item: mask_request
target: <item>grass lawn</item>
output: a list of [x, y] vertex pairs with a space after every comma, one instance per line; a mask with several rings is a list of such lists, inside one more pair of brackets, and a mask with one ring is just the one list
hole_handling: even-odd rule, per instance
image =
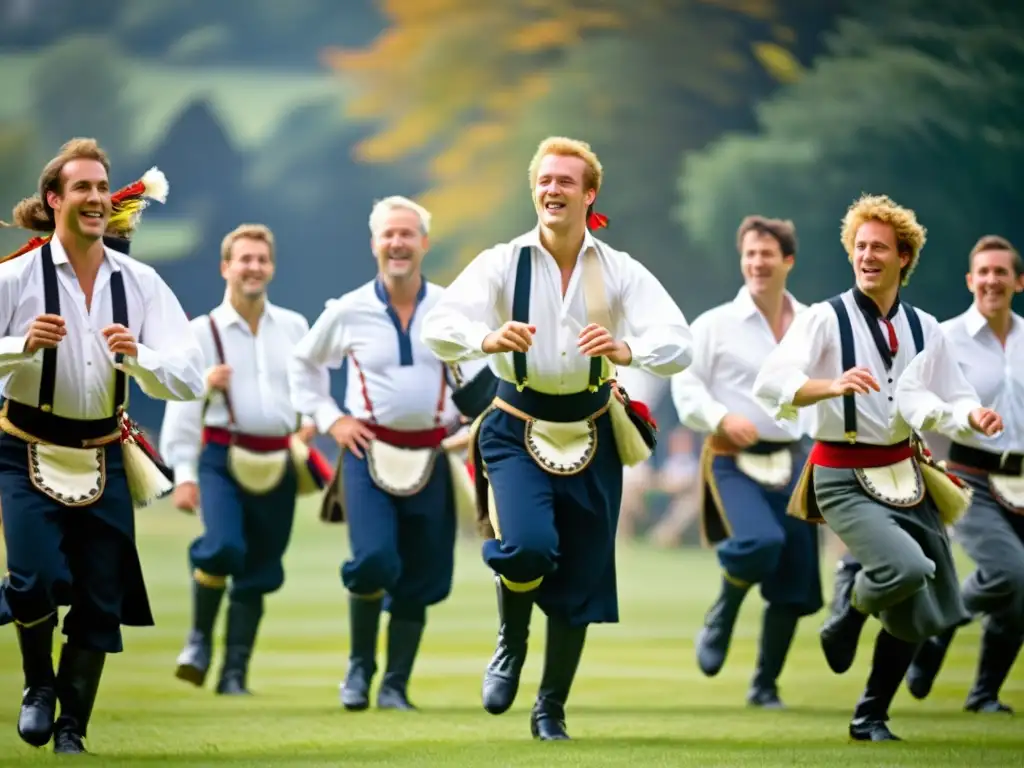
[[[572, 742], [541, 744], [530, 740], [527, 716], [539, 678], [543, 641], [541, 615], [535, 612], [534, 644], [516, 706], [502, 717], [488, 716], [480, 706], [480, 677], [493, 649], [497, 623], [493, 587], [474, 540], [459, 546], [455, 587], [449, 601], [433, 610], [409, 692], [420, 713], [343, 712], [336, 699], [347, 656], [345, 595], [338, 579], [338, 565], [346, 550], [344, 528], [319, 524], [311, 506], [302, 510], [288, 558], [286, 586], [270, 599], [251, 675], [254, 697], [244, 700], [221, 698], [175, 680], [172, 672], [189, 620], [186, 548], [199, 523], [162, 505], [139, 513], [141, 546], [157, 627], [126, 630], [126, 653], [109, 658], [90, 732], [91, 765], [368, 766], [645, 766], [929, 766], [1024, 766], [1024, 728], [1019, 717], [971, 715], [960, 711], [976, 662], [978, 626], [972, 625], [957, 638], [931, 697], [922, 704], [901, 690], [894, 704], [892, 727], [906, 742], [880, 745], [849, 744], [846, 731], [849, 716], [865, 678], [877, 622], [869, 622], [854, 669], [840, 677], [828, 671], [815, 634], [825, 613], [804, 621], [780, 683], [788, 712], [748, 711], [743, 700], [755, 658], [761, 601], [756, 593], [746, 602], [727, 667], [712, 681], [701, 676], [694, 659], [693, 638], [717, 587], [717, 569], [711, 552], [658, 551], [637, 544], [619, 549], [621, 625], [593, 627], [567, 711]], [[15, 632], [0, 630], [0, 767], [54, 761], [50, 747], [35, 751], [17, 738], [16, 721], [22, 680]], [[1024, 713], [1024, 663], [1020, 661], [1004, 689], [1004, 700]]]

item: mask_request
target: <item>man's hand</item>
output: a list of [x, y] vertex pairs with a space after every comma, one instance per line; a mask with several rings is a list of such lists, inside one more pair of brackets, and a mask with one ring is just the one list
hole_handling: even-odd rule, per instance
[[112, 354], [120, 353], [132, 357], [137, 357], [138, 353], [138, 349], [135, 338], [129, 329], [122, 325], [115, 323], [104, 328], [101, 332], [107, 342], [108, 348]]
[[216, 389], [226, 391], [229, 387], [232, 368], [226, 364], [219, 364], [209, 369], [206, 375], [206, 384], [208, 389]]
[[849, 394], [869, 394], [871, 390], [880, 391], [880, 387], [875, 378], [866, 367], [854, 367], [842, 374], [839, 378], [834, 380], [828, 390], [833, 397], [843, 396]]
[[968, 417], [969, 424], [974, 430], [983, 434], [989, 437], [1003, 430], [1003, 425], [1001, 417], [997, 412], [989, 408], [982, 407], [971, 411]]
[[42, 348], [55, 348], [59, 342], [63, 339], [67, 332], [64, 319], [60, 315], [44, 314], [35, 318], [29, 327], [26, 339], [24, 350], [27, 354], [32, 354]]
[[195, 513], [199, 506], [199, 492], [198, 485], [194, 482], [185, 482], [176, 486], [173, 492], [172, 501], [175, 508], [181, 511]]
[[759, 434], [755, 425], [744, 416], [737, 414], [727, 414], [720, 422], [717, 431], [738, 448], [745, 448], [757, 442]]
[[533, 336], [536, 332], [536, 326], [518, 322], [510, 321], [501, 326], [498, 330], [487, 335], [484, 339], [481, 348], [486, 354], [493, 354], [510, 351], [526, 353], [531, 345]]
[[315, 437], [317, 433], [316, 426], [312, 424], [308, 424], [299, 428], [296, 434], [299, 440], [308, 445]]
[[335, 421], [329, 429], [330, 434], [341, 448], [349, 450], [359, 459], [363, 458], [363, 450], [367, 449], [370, 441], [374, 438], [374, 434], [370, 428], [362, 422], [349, 415], [344, 415]]
[[580, 333], [578, 339], [578, 345], [582, 354], [589, 357], [604, 356], [617, 365], [628, 366], [632, 359], [632, 354], [628, 345], [620, 341], [616, 341], [610, 332], [603, 327], [596, 324], [588, 324]]

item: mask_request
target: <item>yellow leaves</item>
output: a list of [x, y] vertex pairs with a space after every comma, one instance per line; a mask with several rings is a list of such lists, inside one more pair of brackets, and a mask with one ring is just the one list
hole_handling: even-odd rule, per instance
[[[652, 161], [645, 138], [608, 128], [609, 120], [651, 109], [650, 100], [726, 99], [735, 95], [737, 81], [751, 66], [737, 27], [738, 19], [775, 23], [778, 0], [514, 0], [378, 0], [391, 26], [363, 51], [324, 51], [323, 62], [362, 87], [347, 106], [349, 116], [380, 121], [379, 129], [356, 149], [363, 161], [398, 163], [431, 146], [427, 167], [431, 186], [420, 201], [434, 213], [432, 239], [461, 260], [470, 258], [491, 243], [480, 241], [531, 216], [526, 169], [530, 153], [543, 132], [564, 132], [578, 126], [584, 139], [599, 134], [615, 138], [610, 149], [614, 163], [638, 161], [646, 166], [665, 166], [664, 156]], [[753, 52], [760, 63], [782, 81], [800, 71], [778, 43], [758, 43]], [[685, 123], [648, 127], [652, 132], [678, 137], [657, 151], [683, 151], [690, 125]], [[612, 62], [594, 49], [618, 40], [630, 52], [628, 61]], [[628, 70], [629, 76], [609, 86], [609, 73]], [[713, 9], [712, 21], [698, 6]]]
[[533, 53], [556, 48], [564, 48], [570, 45], [580, 43], [587, 31], [615, 28], [624, 25], [625, 21], [619, 14], [605, 11], [582, 11], [570, 11], [564, 16], [542, 19], [531, 23], [515, 31], [510, 38], [507, 47], [512, 52]]
[[796, 58], [787, 50], [777, 43], [767, 42], [756, 42], [752, 47], [752, 51], [759, 62], [770, 75], [780, 82], [785, 83], [793, 83], [800, 79], [804, 71], [802, 66]]

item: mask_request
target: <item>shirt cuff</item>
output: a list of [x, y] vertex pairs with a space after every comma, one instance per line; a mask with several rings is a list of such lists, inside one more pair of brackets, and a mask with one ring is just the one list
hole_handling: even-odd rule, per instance
[[967, 401], [959, 401], [953, 405], [951, 415], [953, 422], [960, 431], [967, 433], [973, 431], [969, 418], [972, 411], [982, 406], [979, 403]]
[[711, 433], [717, 432], [721, 422], [728, 413], [728, 409], [720, 403], [714, 402], [705, 407], [703, 415]]
[[188, 463], [182, 463], [174, 466], [174, 478], [175, 486], [179, 486], [186, 483], [198, 483], [198, 467], [193, 463]]
[[321, 434], [325, 434], [329, 432], [330, 428], [344, 413], [333, 401], [322, 405], [316, 409], [313, 418], [318, 430]]

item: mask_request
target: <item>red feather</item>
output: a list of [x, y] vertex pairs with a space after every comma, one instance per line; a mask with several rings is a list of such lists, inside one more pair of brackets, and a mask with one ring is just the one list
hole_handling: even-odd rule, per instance
[[118, 203], [129, 197], [136, 197], [142, 195], [145, 190], [145, 186], [143, 182], [139, 180], [115, 192], [111, 197], [112, 203]]
[[469, 477], [472, 482], [475, 482], [475, 467], [472, 461], [467, 459], [465, 462], [466, 469], [468, 473]]
[[628, 402], [628, 407], [632, 410], [634, 414], [653, 427], [657, 428], [656, 422], [652, 415], [650, 408], [645, 403], [635, 400], [630, 399]]
[[607, 216], [603, 214], [595, 212], [591, 212], [587, 218], [587, 227], [592, 230], [609, 227], [609, 220]]

